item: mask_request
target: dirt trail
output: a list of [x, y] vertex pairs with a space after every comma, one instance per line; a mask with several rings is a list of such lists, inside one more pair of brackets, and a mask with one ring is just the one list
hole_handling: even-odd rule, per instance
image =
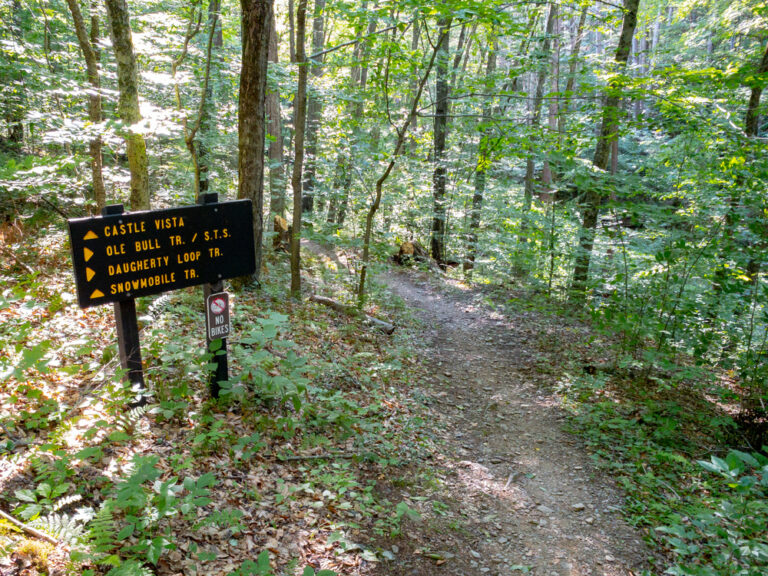
[[428, 508], [423, 522], [407, 522], [399, 545], [392, 547], [397, 559], [380, 565], [377, 573], [390, 575], [469, 574], [508, 575], [526, 573], [545, 576], [618, 575], [640, 574], [651, 555], [638, 533], [621, 519], [622, 492], [594, 466], [578, 439], [563, 431], [564, 416], [552, 394], [564, 362], [559, 356], [563, 340], [586, 340], [584, 329], [534, 312], [523, 311], [504, 317], [483, 303], [482, 293], [431, 281], [423, 274], [396, 270], [377, 278], [408, 303], [425, 328], [415, 354], [425, 362], [425, 378], [419, 390], [433, 417], [429, 425], [435, 435], [443, 437], [443, 452], [432, 457], [435, 479], [403, 489], [405, 499], [425, 496], [448, 505], [445, 510]]

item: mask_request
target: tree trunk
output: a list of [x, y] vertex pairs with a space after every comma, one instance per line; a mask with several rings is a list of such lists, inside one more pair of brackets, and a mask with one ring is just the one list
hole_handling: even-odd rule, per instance
[[[270, 223], [275, 215], [284, 217], [286, 208], [285, 187], [285, 170], [283, 156], [282, 122], [280, 104], [279, 88], [275, 86], [275, 90], [269, 90], [267, 94], [267, 104], [268, 128], [270, 136], [269, 149], [270, 211]], [[274, 14], [272, 18], [272, 28], [270, 32], [269, 51], [269, 62], [276, 64], [279, 62], [278, 51], [278, 45]]]
[[433, 210], [432, 231], [430, 245], [431, 256], [441, 265], [445, 262], [446, 210], [445, 202], [446, 180], [446, 167], [444, 155], [447, 131], [447, 122], [450, 88], [448, 81], [448, 67], [451, 18], [442, 18], [439, 23], [441, 41], [437, 46], [435, 119], [434, 117], [434, 156], [433, 189]]
[[565, 132], [565, 124], [570, 103], [574, 90], [577, 69], [582, 42], [584, 34], [584, 29], [588, 12], [588, 6], [585, 6], [580, 14], [575, 36], [573, 40], [571, 52], [569, 58], [568, 72], [564, 96], [558, 115], [558, 129], [561, 134]]
[[[763, 87], [762, 82], [756, 81], [752, 86], [745, 119], [745, 131], [748, 137], [752, 138], [758, 136], [759, 114], [759, 108]], [[758, 67], [757, 74], [764, 75], [768, 72], [768, 44]]]
[[301, 294], [300, 264], [300, 248], [302, 213], [302, 183], [301, 179], [303, 167], [305, 128], [307, 109], [306, 95], [307, 89], [307, 74], [308, 72], [305, 51], [306, 14], [307, 0], [299, 0], [296, 23], [296, 60], [299, 67], [298, 84], [295, 105], [295, 143], [294, 162], [292, 176], [293, 200], [292, 234], [291, 241], [291, 296], [299, 299]]
[[[572, 285], [572, 293], [577, 300], [581, 300], [585, 297], [588, 279], [589, 268], [599, 215], [601, 198], [598, 192], [591, 188], [586, 193], [578, 251], [576, 255]], [[618, 95], [619, 87], [611, 81], [603, 109], [601, 126], [597, 141], [593, 165], [603, 171], [607, 171], [611, 145], [618, 135], [619, 109], [620, 99]], [[637, 17], [640, 0], [625, 0], [625, 10], [620, 38], [615, 57], [616, 68], [621, 69], [625, 67], [628, 59], [637, 22]]]
[[294, 4], [294, 0], [288, 0], [288, 24], [289, 46], [289, 60], [292, 64], [296, 62], [295, 35], [295, 25]]
[[545, 34], [541, 44], [542, 48], [542, 60], [539, 64], [532, 110], [530, 121], [531, 131], [532, 131], [526, 164], [526, 172], [524, 180], [524, 188], [523, 211], [520, 240], [526, 242], [527, 217], [531, 209], [534, 188], [535, 160], [534, 156], [536, 146], [539, 141], [535, 134], [540, 127], [541, 111], [548, 70], [551, 64], [549, 60], [551, 46], [550, 41], [558, 15], [558, 4], [551, 3], [545, 28]]
[[[197, 143], [197, 156], [199, 180], [199, 194], [206, 194], [210, 189], [210, 172], [211, 154], [206, 141], [213, 137], [216, 131], [215, 115], [215, 106], [213, 84], [210, 80], [205, 83], [205, 106], [201, 108], [200, 129], [201, 137]], [[223, 47], [223, 38], [220, 17], [221, 0], [211, 0], [208, 9], [208, 21], [212, 38], [212, 51], [208, 57], [209, 75], [218, 76], [219, 60], [213, 55]]]
[[[339, 228], [344, 225], [351, 191], [352, 175], [353, 150], [360, 136], [361, 129], [358, 124], [363, 122], [364, 108], [364, 94], [367, 84], [368, 71], [367, 60], [370, 47], [369, 41], [365, 40], [357, 44], [353, 56], [354, 63], [351, 73], [351, 81], [352, 87], [360, 96], [352, 108], [352, 116], [357, 124], [353, 129], [351, 141], [344, 160], [342, 193], [336, 212], [336, 224]], [[376, 31], [377, 21], [376, 13], [374, 10], [368, 21], [366, 36], [369, 37]], [[362, 33], [362, 25], [356, 32], [356, 37]], [[364, 10], [368, 2], [364, 1], [362, 5]]]
[[[78, 0], [66, 0], [71, 13], [79, 45], [85, 61], [88, 80], [92, 88], [88, 104], [89, 120], [92, 124], [99, 124], [102, 119], [102, 111], [100, 89], [99, 62], [94, 46], [98, 39], [98, 20], [95, 10], [91, 16], [91, 29], [89, 37], [79, 4]], [[93, 196], [96, 203], [96, 213], [100, 214], [106, 203], [106, 195], [102, 171], [102, 142], [100, 134], [89, 141], [89, 151], [91, 158], [91, 165]]]
[[138, 93], [138, 72], [132, 39], [128, 9], [125, 0], [105, 0], [110, 26], [110, 31], [117, 69], [119, 95], [118, 104], [118, 114], [123, 123], [130, 174], [130, 205], [132, 210], [148, 210], [150, 206], [148, 164], [145, 139], [141, 133], [135, 131], [135, 125], [141, 121]]
[[[489, 96], [484, 103], [482, 112], [483, 118], [483, 127], [481, 131], [477, 163], [474, 181], [474, 191], [470, 216], [467, 255], [463, 268], [468, 278], [470, 278], [474, 267], [477, 250], [478, 232], [480, 226], [482, 206], [486, 187], [487, 172], [490, 167], [494, 150], [494, 144], [491, 137], [492, 131], [490, 124], [492, 112], [492, 100]], [[486, 92], [490, 93], [493, 89], [496, 66], [496, 46], [492, 45], [489, 49], [488, 59], [486, 67], [485, 86]]]
[[253, 236], [256, 258], [256, 269], [253, 278], [258, 282], [260, 277], [262, 253], [263, 219], [263, 202], [266, 86], [268, 63], [268, 49], [272, 19], [273, 0], [241, 0], [242, 62], [240, 81], [238, 121], [238, 199], [252, 199], [253, 223]]
[[[313, 79], [313, 90], [308, 91], [307, 102], [306, 151], [305, 157], [306, 163], [304, 174], [304, 182], [302, 194], [302, 211], [306, 213], [312, 213], [314, 209], [314, 194], [316, 175], [317, 137], [322, 111], [322, 105], [317, 90], [317, 81], [322, 77], [323, 71], [322, 65], [323, 57], [321, 56], [309, 63], [311, 75]], [[323, 51], [324, 35], [324, 13], [326, 0], [315, 0], [313, 16], [312, 55]]]
[[358, 289], [358, 304], [361, 308], [365, 301], [366, 294], [365, 290], [370, 250], [370, 243], [372, 235], [374, 217], [380, 205], [383, 193], [383, 186], [394, 168], [397, 159], [399, 155], [411, 124], [411, 120], [415, 115], [425, 85], [429, 77], [439, 49], [448, 33], [447, 27], [441, 33], [434, 48], [429, 62], [420, 80], [417, 91], [413, 98], [411, 109], [402, 126], [397, 129], [398, 137], [391, 157], [387, 167], [376, 183], [374, 200], [369, 208], [366, 218], [365, 232], [363, 238], [363, 251], [360, 278]]

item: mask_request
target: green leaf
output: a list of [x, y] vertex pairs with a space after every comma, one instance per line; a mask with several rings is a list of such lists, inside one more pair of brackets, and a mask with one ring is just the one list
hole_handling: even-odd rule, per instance
[[135, 529], [135, 524], [131, 523], [122, 528], [119, 532], [117, 536], [117, 540], [123, 540], [129, 537], [134, 533]]

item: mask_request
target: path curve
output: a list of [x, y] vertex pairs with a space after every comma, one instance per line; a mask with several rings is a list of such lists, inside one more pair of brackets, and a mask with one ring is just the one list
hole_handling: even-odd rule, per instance
[[444, 439], [442, 452], [431, 459], [437, 481], [426, 487], [415, 486], [406, 491], [406, 498], [425, 494], [448, 505], [450, 514], [435, 515], [432, 521], [408, 522], [403, 535], [411, 542], [409, 554], [396, 545], [398, 559], [381, 565], [377, 573], [390, 575], [467, 574], [509, 575], [527, 573], [545, 576], [639, 576], [651, 556], [639, 532], [626, 524], [621, 515], [622, 493], [604, 473], [597, 469], [577, 438], [563, 431], [564, 415], [552, 391], [565, 363], [560, 344], [566, 339], [586, 339], [586, 329], [556, 318], [525, 310], [504, 317], [485, 304], [482, 292], [436, 281], [422, 273], [395, 269], [376, 278], [406, 302], [424, 327], [416, 353], [425, 363], [425, 381], [418, 383], [431, 415], [429, 428]]

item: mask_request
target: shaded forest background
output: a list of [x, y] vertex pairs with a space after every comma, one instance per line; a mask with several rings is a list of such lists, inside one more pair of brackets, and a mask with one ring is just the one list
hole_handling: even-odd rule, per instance
[[[345, 299], [365, 307], [367, 269], [405, 244], [427, 252], [446, 274], [477, 283], [524, 289], [546, 307], [583, 315], [617, 339], [610, 356], [584, 370], [630, 378], [637, 391], [692, 387], [733, 416], [728, 433], [734, 446], [759, 452], [768, 432], [768, 328], [766, 279], [768, 154], [768, 117], [762, 91], [768, 81], [768, 4], [757, 0], [655, 0], [536, 2], [444, 0], [433, 6], [414, 1], [270, 0], [153, 1], [1, 0], [0, 9], [0, 214], [3, 220], [3, 255], [22, 269], [28, 264], [13, 249], [13, 230], [49, 226], [51, 214], [70, 218], [98, 213], [105, 204], [123, 203], [132, 210], [191, 204], [204, 193], [253, 199], [259, 276], [270, 270], [265, 256], [291, 222], [291, 294], [301, 295], [300, 237], [309, 237], [349, 249], [356, 281], [345, 284]], [[0, 358], [7, 373], [34, 365], [45, 349], [19, 359], [19, 349]], [[13, 292], [3, 286], [5, 303]]]
[[[609, 2], [551, 4], [443, 2], [433, 8], [406, 2], [319, 2], [312, 4], [245, 2], [241, 4], [180, 2], [100, 3], [7, 1], [2, 4], [2, 211], [7, 222], [27, 215], [27, 204], [53, 204], [70, 216], [96, 211], [105, 203], [124, 202], [134, 209], [189, 203], [202, 192], [254, 198], [270, 228], [275, 216], [303, 215], [303, 227], [366, 250], [358, 268], [364, 275], [369, 245], [396, 246], [404, 241], [421, 242], [440, 264], [479, 281], [523, 281], [557, 301], [583, 302], [599, 321], [622, 333], [626, 361], [650, 372], [683, 353], [696, 365], [730, 368], [753, 404], [764, 395], [766, 335], [761, 267], [766, 245], [764, 123], [760, 95], [766, 80], [766, 7], [760, 2], [629, 2], [624, 9]], [[115, 57], [121, 29], [139, 75], [123, 71]], [[108, 25], [111, 9], [130, 17], [130, 27]], [[258, 122], [260, 91], [266, 78], [265, 120]], [[241, 74], [253, 74], [253, 90], [241, 82]], [[147, 155], [129, 165], [135, 149]]]

